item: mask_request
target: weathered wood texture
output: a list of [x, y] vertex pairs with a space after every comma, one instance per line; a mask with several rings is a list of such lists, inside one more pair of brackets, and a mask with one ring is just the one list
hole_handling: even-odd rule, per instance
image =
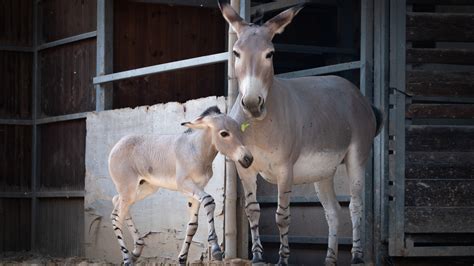
[[32, 133], [31, 126], [0, 125], [0, 153], [1, 157], [0, 162], [0, 191], [27, 191], [30, 189], [31, 179], [31, 149]]
[[40, 129], [40, 171], [39, 176], [40, 178], [39, 185], [42, 190], [84, 190], [85, 162], [84, 156], [85, 152], [85, 143], [86, 129], [85, 120], [75, 120], [66, 122], [42, 125]]
[[422, 151], [429, 152], [433, 151], [442, 152], [446, 151], [467, 152], [474, 152], [474, 128], [470, 126], [425, 126], [413, 125], [406, 128], [406, 151]]
[[14, 52], [0, 51], [0, 118], [31, 118], [31, 102], [32, 80], [32, 53]]
[[409, 64], [421, 64], [434, 63], [447, 64], [470, 65], [474, 65], [474, 50], [468, 49], [450, 49], [428, 48], [408, 48], [406, 51], [406, 62]]
[[[225, 23], [218, 9], [139, 3], [116, 1], [114, 5], [114, 72], [126, 70], [221, 52], [225, 52]], [[175, 101], [183, 102], [190, 99], [203, 97], [211, 95], [223, 95], [225, 82], [224, 69], [224, 63], [216, 64], [121, 81], [114, 84], [113, 108], [130, 107]]]
[[455, 119], [459, 118], [466, 119], [474, 119], [474, 104], [412, 104], [407, 107], [406, 112], [406, 117], [411, 118], [450, 118]]
[[407, 83], [406, 92], [412, 96], [442, 96], [465, 97], [474, 97], [474, 72], [453, 72], [431, 71], [426, 71], [412, 70], [407, 72]]
[[49, 42], [96, 30], [97, 21], [96, 18], [96, 0], [70, 0], [66, 1], [62, 0], [45, 0], [41, 2], [40, 15], [42, 19], [42, 35], [39, 40], [42, 43]]
[[68, 257], [69, 256], [79, 256], [83, 255], [84, 235], [84, 210], [83, 199], [39, 199], [38, 213], [37, 246], [40, 253], [47, 255]]
[[29, 199], [16, 199], [0, 198], [0, 252], [13, 251], [19, 251], [30, 250], [30, 239], [31, 207]]
[[405, 211], [405, 231], [408, 233], [444, 233], [448, 232], [455, 233], [470, 233], [474, 232], [474, 207], [468, 207], [440, 208], [438, 207], [407, 207]]
[[33, 28], [33, 1], [29, 0], [2, 0], [0, 3], [0, 45], [15, 46], [28, 47], [32, 46]]
[[474, 180], [474, 152], [407, 152], [406, 157], [406, 168], [405, 175], [406, 179], [416, 179], [420, 180], [425, 179], [470, 179]]
[[405, 206], [423, 207], [465, 207], [474, 206], [474, 180], [407, 180], [406, 186]]
[[92, 79], [95, 75], [96, 51], [96, 40], [90, 39], [46, 50], [40, 53], [41, 97], [41, 116], [54, 116], [80, 112], [91, 111], [95, 109], [95, 91], [92, 83]]
[[440, 13], [410, 13], [407, 14], [407, 22], [406, 37], [407, 41], [461, 41], [463, 42], [474, 41], [474, 14], [462, 14]]

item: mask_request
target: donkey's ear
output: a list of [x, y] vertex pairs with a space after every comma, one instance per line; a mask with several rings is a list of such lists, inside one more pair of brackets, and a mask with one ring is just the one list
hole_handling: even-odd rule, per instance
[[239, 36], [244, 27], [250, 25], [242, 19], [239, 15], [232, 7], [230, 4], [222, 0], [218, 0], [218, 4], [223, 16], [232, 28], [237, 34]]
[[295, 6], [286, 10], [269, 20], [264, 24], [269, 30], [272, 35], [272, 39], [275, 34], [279, 34], [283, 32], [285, 28], [292, 20], [298, 13], [303, 7], [304, 3], [299, 5]]
[[203, 120], [205, 120], [204, 117], [200, 116], [195, 119], [191, 121], [187, 122], [185, 122], [181, 123], [181, 125], [189, 128], [198, 129], [203, 129], [207, 127], [207, 123]]

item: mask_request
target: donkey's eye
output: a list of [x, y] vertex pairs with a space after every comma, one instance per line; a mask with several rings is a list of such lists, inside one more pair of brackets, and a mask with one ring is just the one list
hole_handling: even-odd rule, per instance
[[266, 54], [266, 58], [268, 59], [273, 57], [274, 53], [272, 50], [271, 52], [270, 52]]
[[226, 131], [221, 131], [220, 133], [221, 137], [225, 138], [231, 135]]
[[236, 56], [234, 57], [240, 58], [240, 54], [236, 51], [234, 49], [233, 54]]

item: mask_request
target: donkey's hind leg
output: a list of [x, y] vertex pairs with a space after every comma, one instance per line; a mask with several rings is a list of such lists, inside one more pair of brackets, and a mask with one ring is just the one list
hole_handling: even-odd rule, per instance
[[136, 261], [140, 256], [142, 252], [145, 243], [134, 223], [132, 219], [130, 212], [125, 220], [130, 233], [132, 235], [134, 243], [134, 250], [132, 251], [133, 261]]
[[188, 200], [189, 214], [189, 220], [186, 231], [186, 236], [181, 250], [179, 254], [179, 264], [182, 265], [186, 265], [187, 258], [188, 256], [188, 252], [194, 236], [197, 230], [198, 226], [198, 214], [200, 206], [200, 202], [197, 200], [193, 198], [189, 198]]
[[339, 214], [341, 208], [338, 201], [337, 202], [336, 195], [334, 189], [334, 177], [329, 178], [315, 183], [315, 187], [324, 210], [329, 229], [328, 240], [328, 248], [326, 257], [325, 261], [325, 265], [336, 265], [338, 252], [338, 241], [337, 237], [339, 222]]
[[350, 179], [350, 190], [351, 198], [349, 206], [352, 223], [353, 237], [353, 246], [351, 251], [352, 255], [352, 264], [364, 264], [363, 255], [363, 247], [361, 241], [361, 230], [363, 214], [363, 197], [365, 173], [365, 167], [367, 158], [362, 158], [361, 152], [356, 149], [350, 149], [345, 160], [348, 175]]
[[113, 199], [114, 208], [111, 215], [112, 224], [113, 230], [117, 238], [121, 251], [124, 263], [125, 266], [133, 264], [130, 252], [126, 247], [124, 240], [122, 228], [124, 223], [125, 217], [127, 216], [129, 207], [131, 203], [126, 198], [119, 196], [121, 195], [116, 195]]

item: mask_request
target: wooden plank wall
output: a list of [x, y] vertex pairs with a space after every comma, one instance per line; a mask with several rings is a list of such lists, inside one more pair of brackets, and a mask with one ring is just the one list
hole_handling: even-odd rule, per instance
[[[473, 74], [474, 60], [474, 6], [446, 6], [444, 5], [469, 4], [465, 1], [435, 1], [430, 4], [426, 1], [410, 0], [412, 11], [407, 14], [407, 37], [408, 46], [406, 55], [407, 67], [407, 83], [408, 103], [406, 107], [406, 116], [409, 121], [406, 131], [406, 153], [405, 230], [421, 245], [431, 245], [435, 242], [447, 243], [448, 234], [462, 233], [457, 242], [462, 243], [462, 235], [467, 236], [474, 233], [474, 82]], [[429, 240], [421, 241], [423, 234], [429, 234]]]
[[94, 38], [85, 40], [45, 50], [40, 53], [40, 66], [41, 109], [40, 116], [44, 117], [91, 111], [95, 110], [95, 90], [92, 84], [92, 80], [95, 75], [96, 43]]
[[[38, 93], [38, 117], [49, 117], [91, 111], [95, 111], [95, 90], [92, 84], [92, 79], [95, 75], [96, 67], [96, 42], [94, 38], [87, 39], [49, 48], [40, 51], [38, 57], [38, 72], [39, 76]], [[58, 122], [40, 125], [38, 132], [38, 154], [37, 189], [41, 192], [53, 191], [55, 192], [84, 191], [85, 164], [85, 143], [86, 127], [84, 119], [70, 121]], [[83, 198], [41, 198], [38, 202], [36, 238], [38, 251], [44, 254], [56, 256], [81, 256], [83, 252], [83, 222], [84, 218], [83, 209]], [[96, 14], [97, 0], [75, 0], [71, 1], [51, 0], [42, 0], [39, 5], [39, 45], [96, 30], [97, 19]]]
[[[226, 36], [225, 23], [218, 9], [182, 6], [174, 6], [131, 2], [127, 1], [115, 1], [114, 6], [114, 72], [116, 72], [200, 56], [224, 52]], [[172, 101], [184, 102], [190, 99], [204, 97], [212, 95], [224, 96], [226, 82], [224, 74], [225, 63], [204, 66], [116, 82], [114, 86], [113, 107], [117, 108], [150, 105]]]
[[18, 199], [0, 198], [0, 224], [2, 225], [0, 228], [0, 252], [11, 251], [24, 251], [30, 249], [30, 239], [31, 229], [30, 225], [31, 221], [31, 203], [29, 199]]
[[[0, 119], [31, 119], [32, 62], [34, 53], [28, 52], [4, 51], [0, 50]], [[31, 154], [32, 126], [0, 125], [0, 191], [5, 192], [22, 191], [29, 192], [31, 185]], [[29, 199], [8, 198], [0, 198], [0, 252], [30, 250], [31, 203]], [[15, 47], [30, 48], [32, 44], [33, 16], [32, 17], [33, 8], [31, 0], [2, 0], [0, 4], [0, 47]]]

